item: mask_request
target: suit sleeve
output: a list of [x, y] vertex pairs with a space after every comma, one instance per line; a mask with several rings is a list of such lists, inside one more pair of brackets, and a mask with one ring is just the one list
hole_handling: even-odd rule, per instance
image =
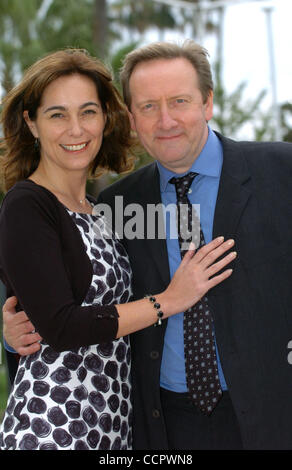
[[39, 196], [32, 191], [12, 191], [5, 198], [1, 212], [0, 221], [0, 254], [1, 274], [4, 282], [17, 297], [21, 306], [25, 311], [39, 333], [49, 345], [57, 351], [62, 351], [78, 347], [109, 341], [115, 339], [118, 327], [118, 314], [115, 306], [103, 306], [95, 305], [84, 307], [76, 304], [63, 260], [61, 243], [58, 233], [57, 217], [49, 203], [45, 204]]

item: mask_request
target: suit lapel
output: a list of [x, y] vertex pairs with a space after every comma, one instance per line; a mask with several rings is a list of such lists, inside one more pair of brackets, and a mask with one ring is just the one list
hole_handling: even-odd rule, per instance
[[161, 198], [159, 178], [159, 173], [156, 164], [154, 163], [148, 166], [143, 176], [139, 182], [139, 184], [135, 192], [135, 202], [141, 205], [144, 211], [145, 236], [144, 243], [146, 252], [145, 253], [145, 257], [150, 256], [151, 262], [159, 273], [166, 287], [170, 281], [168, 257], [165, 234], [163, 238], [158, 238], [156, 237], [148, 239], [146, 230], [148, 221], [147, 220], [147, 205], [153, 205], [153, 207], [161, 203]]
[[[237, 227], [245, 207], [251, 195], [251, 191], [249, 187], [250, 177], [247, 165], [243, 155], [241, 146], [237, 143], [218, 135], [222, 142], [223, 148], [223, 163], [215, 211], [213, 227], [213, 238], [222, 235], [227, 239], [235, 236]], [[147, 205], [151, 204], [155, 206], [161, 202], [160, 186], [159, 181], [159, 173], [155, 162], [147, 167], [135, 185], [135, 202], [142, 206], [145, 214], [145, 233], [147, 225]], [[156, 238], [149, 239], [145, 236], [144, 242], [145, 252], [145, 257], [150, 256], [151, 262], [157, 269], [166, 287], [170, 280], [167, 248], [165, 238]], [[128, 202], [133, 203], [133, 192]]]
[[242, 154], [240, 144], [234, 142], [219, 135], [223, 145], [223, 163], [215, 211], [213, 227], [213, 238], [222, 235], [226, 238], [234, 238], [238, 224], [244, 209], [251, 195], [251, 191], [249, 187], [250, 177], [245, 158]]

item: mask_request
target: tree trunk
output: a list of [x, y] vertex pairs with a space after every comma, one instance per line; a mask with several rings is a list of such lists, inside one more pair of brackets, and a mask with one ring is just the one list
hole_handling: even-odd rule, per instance
[[[93, 39], [93, 43], [95, 47], [95, 52], [98, 58], [102, 60], [106, 58], [107, 49], [108, 45], [108, 31], [107, 8], [107, 0], [95, 0], [94, 7], [94, 16]], [[109, 183], [109, 179], [107, 173], [93, 182], [91, 188], [93, 196], [97, 196], [101, 190], [105, 188]]]
[[9, 65], [7, 63], [6, 66], [4, 70], [3, 79], [1, 84], [3, 88], [5, 93], [3, 94], [5, 95], [10, 91], [14, 84], [13, 82], [12, 75], [12, 71]]
[[94, 9], [94, 16], [93, 39], [93, 43], [95, 47], [96, 54], [102, 59], [106, 57], [107, 48], [108, 44], [108, 30], [107, 7], [107, 0], [95, 0]]

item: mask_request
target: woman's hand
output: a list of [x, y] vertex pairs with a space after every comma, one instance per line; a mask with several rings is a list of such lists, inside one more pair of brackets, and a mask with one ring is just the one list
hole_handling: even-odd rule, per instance
[[209, 290], [229, 277], [232, 273], [232, 269], [227, 269], [221, 273], [216, 274], [236, 258], [237, 253], [233, 251], [217, 262], [220, 257], [234, 246], [234, 240], [227, 240], [225, 243], [223, 237], [218, 237], [195, 252], [194, 245], [191, 244], [180, 265], [172, 279], [168, 287], [160, 296], [161, 305], [163, 310], [167, 311], [167, 316], [171, 315], [175, 313], [185, 311], [199, 301]]
[[[227, 279], [233, 271], [228, 269], [217, 275], [226, 266], [237, 256], [235, 252], [229, 253], [219, 261], [218, 259], [234, 246], [234, 240], [224, 241], [223, 237], [219, 237], [195, 252], [192, 245], [184, 257], [171, 282], [166, 290], [160, 294], [155, 295], [166, 318], [176, 313], [185, 311], [197, 302], [213, 287]], [[42, 339], [39, 334], [34, 332], [34, 328], [24, 311], [15, 313], [16, 297], [10, 297], [3, 306], [4, 336], [8, 344], [14, 348], [18, 354], [23, 355], [33, 354], [40, 349], [39, 343]], [[155, 310], [145, 298], [138, 301], [117, 305], [119, 316], [119, 326], [117, 338], [142, 329], [154, 324], [157, 319]]]
[[17, 304], [17, 298], [14, 296], [7, 299], [3, 307], [3, 334], [6, 341], [18, 354], [23, 356], [35, 353], [41, 348], [39, 343], [42, 339], [39, 334], [34, 332], [34, 327], [24, 311], [16, 312], [15, 308]]

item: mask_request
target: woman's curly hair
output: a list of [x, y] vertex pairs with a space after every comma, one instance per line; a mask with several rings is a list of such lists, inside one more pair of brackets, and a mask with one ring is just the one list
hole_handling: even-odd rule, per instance
[[20, 83], [9, 92], [4, 99], [1, 120], [4, 137], [0, 143], [0, 163], [3, 189], [8, 190], [18, 181], [28, 178], [37, 168], [40, 160], [40, 154], [35, 145], [35, 140], [28, 127], [23, 117], [23, 113], [26, 109], [31, 120], [36, 120], [37, 110], [40, 105], [43, 93], [47, 86], [59, 77], [74, 74], [80, 74], [89, 77], [95, 84], [100, 102], [107, 119], [101, 147], [89, 170], [88, 178], [93, 179], [99, 176], [106, 170], [120, 173], [132, 170], [134, 163], [133, 150], [135, 141], [131, 133], [131, 129], [127, 111], [120, 95], [113, 83], [112, 77], [110, 72], [101, 61], [92, 57], [84, 49], [76, 49], [68, 48], [50, 54], [42, 58], [27, 69]]

